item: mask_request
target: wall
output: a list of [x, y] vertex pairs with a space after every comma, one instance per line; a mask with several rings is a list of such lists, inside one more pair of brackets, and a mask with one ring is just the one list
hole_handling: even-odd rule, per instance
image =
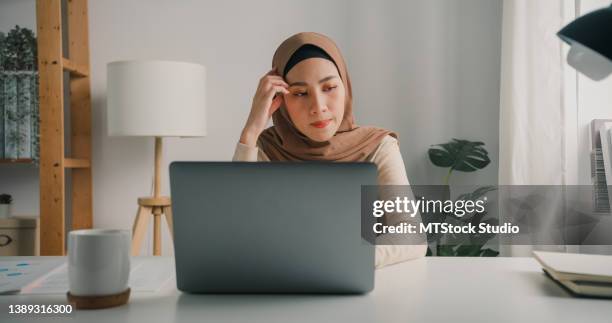
[[[90, 33], [93, 115], [94, 226], [104, 228], [130, 228], [136, 211], [136, 198], [150, 193], [153, 164], [153, 140], [140, 138], [113, 138], [106, 135], [105, 94], [106, 88], [106, 64], [114, 60], [155, 58], [191, 61], [206, 65], [208, 82], [208, 137], [196, 139], [165, 139], [164, 168], [173, 160], [229, 160], [248, 112], [258, 79], [268, 70], [274, 50], [283, 39], [297, 31], [315, 31], [325, 33], [336, 41], [346, 57], [354, 86], [356, 115], [359, 123], [387, 127], [398, 132], [409, 177], [412, 183], [441, 183], [445, 171], [431, 166], [425, 153], [431, 144], [446, 142], [452, 137], [485, 141], [493, 163], [482, 172], [454, 175], [453, 182], [495, 184], [497, 179], [499, 77], [501, 10], [501, 0], [368, 1], [364, 0], [316, 1], [220, 1], [106, 0], [90, 2]], [[0, 191], [16, 185], [30, 188], [20, 195], [16, 209], [21, 213], [38, 213], [37, 201], [37, 176], [13, 176], [14, 171], [0, 168]], [[3, 1], [0, 5], [0, 12], [17, 9]], [[163, 178], [163, 192], [168, 194], [168, 179], [166, 173]], [[164, 254], [171, 251], [171, 244], [163, 243]], [[22, 14], [11, 13], [10, 18], [19, 20]], [[169, 240], [164, 226], [164, 242]]]
[[443, 143], [455, 138], [485, 142], [492, 161], [488, 167], [475, 173], [454, 172], [451, 183], [460, 184], [497, 184], [499, 133], [499, 82], [500, 78], [502, 1], [488, 0], [440, 1], [370, 1], [362, 0], [353, 4], [349, 23], [351, 27], [349, 57], [359, 120], [387, 127], [398, 132], [402, 151], [411, 184], [441, 184], [448, 170], [432, 166], [427, 156], [427, 149], [433, 144]]
[[6, 33], [16, 25], [34, 30], [36, 26], [36, 2], [33, 0], [3, 0], [0, 3], [0, 31]]

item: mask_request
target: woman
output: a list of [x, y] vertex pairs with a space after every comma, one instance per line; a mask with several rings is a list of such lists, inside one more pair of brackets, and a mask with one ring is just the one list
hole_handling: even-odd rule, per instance
[[[334, 42], [323, 35], [309, 32], [293, 35], [280, 45], [273, 57], [273, 69], [261, 78], [253, 100], [251, 110], [237, 145], [233, 161], [304, 161], [309, 160], [343, 162], [368, 161], [377, 165], [379, 185], [409, 185], [399, 147], [396, 134], [384, 129], [357, 126], [353, 120], [351, 84], [343, 57]], [[407, 245], [377, 245], [376, 250], [376, 268], [424, 256], [426, 251], [426, 243]], [[386, 224], [396, 224], [403, 220], [386, 219]], [[271, 116], [274, 126], [265, 129]], [[384, 237], [379, 236], [377, 241], [385, 241]]]

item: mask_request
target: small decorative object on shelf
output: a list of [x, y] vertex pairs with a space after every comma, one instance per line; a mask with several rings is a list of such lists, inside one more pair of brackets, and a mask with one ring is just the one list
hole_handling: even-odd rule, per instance
[[31, 160], [37, 163], [39, 152], [39, 136], [38, 89], [37, 44], [35, 34], [29, 29], [16, 26], [6, 35], [0, 33], [0, 160]]
[[12, 196], [8, 194], [0, 194], [0, 218], [5, 218], [10, 217], [11, 209], [10, 209], [12, 201]]
[[6, 256], [37, 256], [40, 254], [39, 249], [39, 218], [36, 216], [12, 216], [8, 218], [0, 218], [0, 258]]

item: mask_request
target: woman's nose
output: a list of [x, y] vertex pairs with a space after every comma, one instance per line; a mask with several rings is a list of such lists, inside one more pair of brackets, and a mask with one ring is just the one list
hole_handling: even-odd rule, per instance
[[321, 94], [316, 93], [318, 94], [313, 95], [313, 101], [311, 105], [310, 113], [314, 115], [327, 111], [327, 107], [324, 99]]

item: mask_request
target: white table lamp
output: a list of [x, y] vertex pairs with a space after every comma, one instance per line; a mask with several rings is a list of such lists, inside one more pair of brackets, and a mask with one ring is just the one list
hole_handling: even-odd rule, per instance
[[173, 234], [171, 203], [170, 197], [160, 195], [160, 173], [162, 137], [200, 137], [206, 135], [205, 84], [205, 67], [194, 63], [149, 60], [143, 61], [122, 61], [109, 63], [107, 67], [107, 103], [108, 135], [113, 136], [155, 137], [154, 195], [150, 197], [142, 197], [138, 199], [139, 208], [133, 225], [132, 254], [138, 255], [142, 241], [146, 233], [149, 219], [153, 215], [154, 223], [154, 236], [153, 255], [161, 255], [161, 217], [165, 214], [170, 233]]

